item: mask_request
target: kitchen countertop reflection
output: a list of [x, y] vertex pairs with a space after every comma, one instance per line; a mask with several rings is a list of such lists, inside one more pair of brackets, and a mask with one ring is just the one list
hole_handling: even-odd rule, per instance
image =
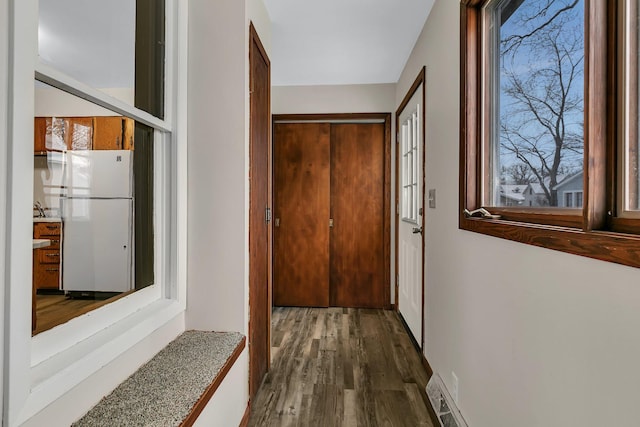
[[57, 217], [34, 217], [33, 220], [34, 223], [51, 222], [61, 222], [61, 218]]
[[33, 249], [37, 249], [47, 247], [51, 245], [51, 240], [47, 239], [33, 239]]

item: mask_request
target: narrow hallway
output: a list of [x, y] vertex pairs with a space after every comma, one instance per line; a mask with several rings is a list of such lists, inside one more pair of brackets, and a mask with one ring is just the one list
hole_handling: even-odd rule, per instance
[[274, 309], [272, 317], [272, 365], [252, 405], [249, 426], [394, 426], [432, 426], [427, 410], [424, 389], [428, 380], [427, 373], [396, 312], [383, 310], [328, 308], [287, 308], [279, 307]]

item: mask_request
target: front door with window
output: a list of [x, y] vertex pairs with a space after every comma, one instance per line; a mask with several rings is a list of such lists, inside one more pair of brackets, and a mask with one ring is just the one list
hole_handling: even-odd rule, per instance
[[424, 151], [423, 124], [423, 82], [416, 89], [410, 99], [398, 114], [398, 150], [399, 170], [398, 181], [399, 185], [398, 260], [398, 309], [416, 341], [422, 348], [423, 306], [423, 204], [424, 197], [423, 174], [423, 155]]

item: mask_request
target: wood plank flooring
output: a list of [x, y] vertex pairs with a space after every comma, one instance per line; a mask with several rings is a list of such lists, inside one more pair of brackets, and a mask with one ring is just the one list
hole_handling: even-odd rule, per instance
[[427, 397], [424, 391], [428, 378], [419, 356], [396, 313], [392, 311], [364, 309], [322, 308], [279, 308], [274, 308], [272, 319], [272, 366], [251, 406], [249, 426], [343, 426], [347, 427], [366, 426], [424, 426], [433, 427], [426, 406]]

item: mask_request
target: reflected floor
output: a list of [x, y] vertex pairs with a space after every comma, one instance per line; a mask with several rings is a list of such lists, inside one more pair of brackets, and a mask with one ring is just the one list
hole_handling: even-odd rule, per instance
[[46, 331], [95, 309], [101, 307], [122, 297], [129, 293], [124, 293], [111, 298], [102, 300], [86, 299], [72, 299], [62, 295], [37, 294], [36, 299], [36, 327], [32, 334], [33, 335]]

